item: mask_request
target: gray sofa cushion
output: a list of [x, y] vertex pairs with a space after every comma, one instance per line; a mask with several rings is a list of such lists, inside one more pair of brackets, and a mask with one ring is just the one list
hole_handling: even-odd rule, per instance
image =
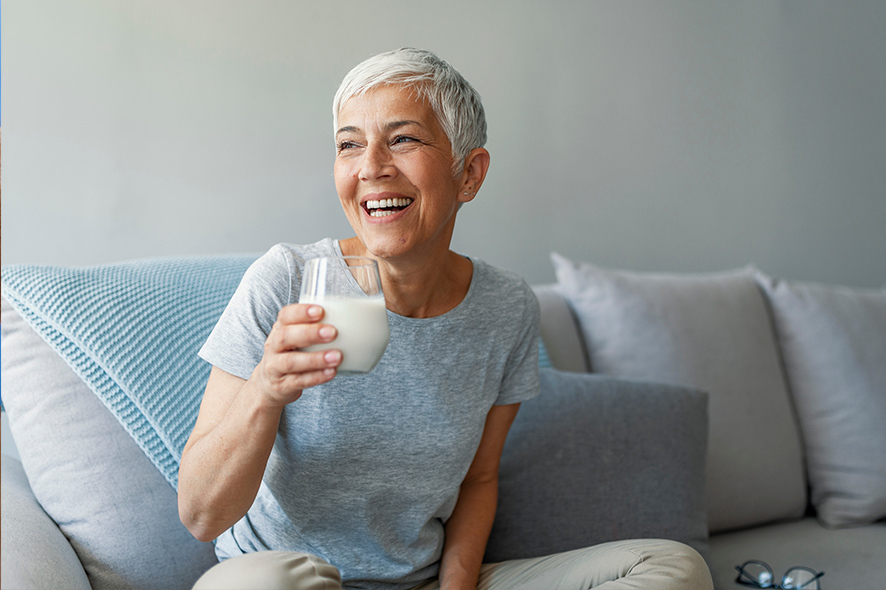
[[803, 515], [807, 502], [800, 434], [790, 405], [771, 320], [751, 269], [708, 275], [670, 275], [608, 271], [586, 263], [577, 263], [555, 254], [554, 259], [559, 287], [579, 318], [593, 372], [693, 386], [710, 393], [710, 430], [707, 486], [709, 527], [714, 532]]
[[178, 519], [176, 493], [144, 453], [77, 374], [2, 299], [3, 401], [22, 462], [36, 498], [69, 540], [82, 563], [94, 590], [133, 588], [161, 590], [190, 587], [200, 574], [216, 562], [212, 545], [194, 540]]
[[886, 523], [837, 530], [824, 527], [814, 518], [810, 518], [711, 536], [709, 564], [716, 590], [742, 589], [734, 581], [737, 573], [734, 567], [752, 559], [763, 560], [772, 567], [778, 580], [792, 566], [805, 566], [825, 573], [820, 586], [827, 590], [874, 590], [886, 587], [884, 565], [886, 561]]
[[541, 396], [523, 403], [509, 435], [502, 457], [498, 511], [486, 553], [487, 562], [544, 555], [622, 538], [668, 538], [684, 542], [705, 554], [708, 548], [704, 493], [704, 473], [707, 432], [707, 395], [700, 391], [682, 387], [541, 369]]
[[830, 526], [840, 526], [864, 524], [886, 517], [886, 292], [774, 280], [760, 273], [758, 279], [765, 289], [771, 303], [790, 385], [804, 437], [813, 503], [822, 522]]

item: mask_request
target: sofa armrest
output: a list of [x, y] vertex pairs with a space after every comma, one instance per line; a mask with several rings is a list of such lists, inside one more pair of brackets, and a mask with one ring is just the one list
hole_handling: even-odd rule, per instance
[[21, 463], [13, 457], [2, 455], [2, 525], [0, 529], [2, 536], [0, 585], [4, 588], [64, 588], [90, 590], [91, 587], [86, 574], [73, 549], [54, 521], [47, 515], [34, 497]]

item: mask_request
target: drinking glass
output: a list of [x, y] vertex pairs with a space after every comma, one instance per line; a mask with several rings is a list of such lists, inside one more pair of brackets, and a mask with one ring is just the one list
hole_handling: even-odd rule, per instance
[[337, 349], [342, 352], [342, 361], [338, 369], [338, 375], [351, 375], [367, 373], [375, 367], [383, 355], [389, 341], [389, 330], [387, 314], [377, 262], [369, 258], [352, 256], [338, 257], [322, 257], [307, 260], [303, 272], [299, 302], [321, 305], [326, 311], [322, 322], [335, 326], [338, 333], [336, 339], [329, 343], [304, 347], [305, 351]]

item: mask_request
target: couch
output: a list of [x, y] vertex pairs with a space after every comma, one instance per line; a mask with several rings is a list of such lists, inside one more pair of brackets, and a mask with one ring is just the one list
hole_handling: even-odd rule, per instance
[[[540, 353], [542, 395], [522, 405], [502, 457], [499, 506], [486, 557], [490, 561], [539, 555], [610, 540], [637, 537], [671, 538], [694, 546], [707, 560], [717, 588], [734, 588], [735, 566], [754, 558], [770, 563], [777, 577], [797, 564], [825, 572], [823, 588], [886, 588], [886, 292], [781, 281], [750, 268], [711, 274], [649, 274], [610, 270], [552, 255], [558, 283], [535, 286], [542, 310]], [[178, 521], [175, 497], [178, 457], [194, 421], [208, 368], [195, 354], [254, 255], [146, 259], [82, 268], [21, 265], [3, 268], [2, 329], [2, 401], [21, 460], [4, 453], [2, 463], [2, 588], [188, 588], [215, 560], [211, 544], [195, 541]]]

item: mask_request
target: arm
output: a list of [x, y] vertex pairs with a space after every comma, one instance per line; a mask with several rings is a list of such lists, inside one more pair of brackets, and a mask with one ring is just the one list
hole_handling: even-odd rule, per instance
[[498, 491], [498, 472], [500, 459], [508, 431], [519, 409], [519, 404], [494, 406], [488, 413], [481, 442], [470, 468], [461, 486], [458, 500], [453, 512], [445, 526], [446, 535], [441, 562], [439, 578], [441, 590], [476, 588], [483, 557], [495, 515]]
[[323, 316], [321, 307], [294, 304], [282, 308], [265, 344], [263, 357], [247, 381], [214, 367], [209, 378], [195, 426], [184, 448], [179, 470], [178, 500], [180, 519], [196, 538], [202, 541], [212, 540], [239, 520], [248, 511], [258, 492], [267, 462], [274, 444], [283, 408], [300, 397], [303, 389], [326, 382], [334, 377], [342, 355], [337, 351], [304, 353], [297, 350], [308, 345], [334, 340], [334, 327], [318, 323]]

